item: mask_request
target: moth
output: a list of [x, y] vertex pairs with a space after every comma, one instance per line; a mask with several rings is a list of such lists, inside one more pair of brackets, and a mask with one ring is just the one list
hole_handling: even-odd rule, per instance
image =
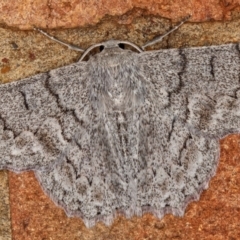
[[[33, 170], [44, 191], [57, 205], [62, 207], [68, 216], [76, 216], [82, 218], [87, 227], [93, 227], [99, 220], [108, 225], [112, 223], [117, 213], [122, 213], [129, 218], [135, 215], [140, 216], [149, 211], [159, 218], [168, 213], [182, 217], [189, 202], [199, 199], [201, 192], [206, 189], [210, 180], [216, 171], [219, 157], [219, 140], [228, 134], [238, 132], [240, 128], [240, 80], [239, 44], [229, 44], [217, 46], [149, 51], [144, 51], [145, 47], [154, 44], [184, 23], [186, 19], [169, 32], [140, 47], [131, 42], [111, 40], [91, 46], [86, 51], [60, 41], [39, 30], [47, 36], [75, 50], [84, 52], [81, 59], [76, 63], [10, 83], [0, 85], [0, 169], [7, 169], [17, 172]], [[93, 48], [105, 48], [100, 52], [90, 57], [88, 61], [82, 61]], [[129, 45], [137, 50], [121, 49], [122, 44]]]

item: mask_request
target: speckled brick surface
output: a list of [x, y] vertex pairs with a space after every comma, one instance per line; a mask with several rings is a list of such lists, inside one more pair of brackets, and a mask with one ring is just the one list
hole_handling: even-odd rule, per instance
[[11, 231], [10, 214], [9, 195], [8, 180], [7, 171], [0, 171], [0, 240], [10, 240], [11, 238]]
[[[240, 144], [240, 136], [232, 135], [221, 141], [221, 159], [216, 175], [211, 181], [207, 190], [202, 193], [200, 201], [191, 203], [188, 207], [183, 219], [169, 215], [160, 220], [148, 214], [140, 218], [135, 217], [129, 220], [119, 216], [110, 228], [98, 223], [94, 228], [87, 229], [80, 219], [66, 217], [65, 213], [52, 202], [42, 191], [32, 172], [28, 172], [21, 174], [10, 173], [9, 177], [12, 232], [12, 239], [18, 240], [23, 239], [64, 239], [122, 239], [133, 240], [152, 239], [156, 240], [161, 239], [240, 239]], [[79, 58], [79, 54], [55, 43], [32, 31], [19, 31], [0, 28], [0, 81], [6, 82], [15, 80], [71, 63]], [[166, 32], [172, 23], [168, 20], [151, 16], [144, 16], [140, 14], [130, 25], [119, 24], [115, 18], [107, 17], [99, 24], [93, 27], [69, 30], [55, 31], [50, 32], [60, 38], [85, 48], [94, 43], [113, 38], [118, 39], [127, 39], [140, 45], [159, 33]], [[180, 29], [155, 48], [179, 47], [184, 46], [197, 46], [235, 42], [240, 42], [240, 22], [235, 11], [235, 19], [229, 22], [212, 22], [201, 24], [186, 24]], [[4, 210], [9, 213], [8, 204], [4, 204]], [[6, 192], [8, 185], [3, 185]], [[7, 195], [1, 194], [0, 199]], [[9, 224], [7, 230], [10, 234]], [[6, 217], [6, 223], [10, 221]]]
[[[136, 14], [135, 9], [142, 10], [142, 14], [154, 15], [172, 19], [175, 20], [190, 14], [192, 15], [192, 21], [223, 20], [230, 20], [233, 12], [239, 12], [240, 0], [227, 0], [223, 1], [215, 0], [184, 0], [178, 1], [156, 0], [80, 0], [76, 1], [60, 0], [53, 0], [49, 1], [45, 0], [7, 0], [9, 1], [0, 0], [0, 22], [4, 23], [9, 26], [13, 26], [23, 29], [31, 29], [33, 25], [43, 28], [60, 28], [58, 27], [68, 28], [95, 24], [102, 20], [103, 16], [119, 16], [116, 21], [123, 24], [128, 24], [134, 21]], [[129, 17], [123, 17], [124, 13], [129, 13]]]

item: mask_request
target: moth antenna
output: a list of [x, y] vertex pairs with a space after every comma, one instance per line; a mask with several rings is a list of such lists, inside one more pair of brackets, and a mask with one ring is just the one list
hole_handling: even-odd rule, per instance
[[39, 32], [48, 38], [63, 45], [68, 47], [69, 49], [77, 51], [83, 52], [86, 51], [82, 49], [77, 46], [70, 44], [69, 44], [58, 39], [53, 36], [50, 35], [46, 32], [41, 29], [34, 27], [34, 31], [35, 30]]
[[187, 21], [188, 21], [188, 19], [192, 16], [190, 15], [189, 15], [186, 17], [177, 25], [164, 34], [160, 36], [155, 37], [150, 41], [145, 44], [141, 47], [144, 51], [146, 47], [149, 46], [150, 46], [157, 43], [162, 41], [162, 39], [168, 35], [176, 30]]
[[89, 52], [93, 49], [97, 47], [99, 47], [104, 44], [100, 43], [99, 43], [94, 45], [93, 45], [86, 49], [81, 57], [79, 61], [82, 61]]
[[131, 46], [139, 52], [143, 52], [142, 48], [141, 50], [142, 46], [141, 48], [135, 44], [131, 42], [127, 41], [121, 41], [121, 43], [126, 44]]

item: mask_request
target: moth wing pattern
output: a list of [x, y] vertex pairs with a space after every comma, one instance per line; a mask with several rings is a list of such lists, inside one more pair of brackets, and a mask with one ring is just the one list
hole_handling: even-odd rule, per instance
[[[49, 72], [36, 75], [19, 81], [1, 85], [0, 92], [0, 143], [1, 141], [0, 149], [1, 155], [0, 168], [5, 168], [17, 171], [43, 169], [51, 166], [65, 149], [68, 141], [62, 134], [63, 115], [68, 113], [68, 109], [62, 106], [58, 97], [51, 88], [51, 83], [56, 77], [61, 79], [63, 86], [65, 83], [65, 88], [69, 87], [69, 79], [77, 72], [84, 72], [84, 63], [82, 64], [74, 64], [54, 70]], [[71, 89], [77, 97], [80, 95], [82, 85], [77, 85], [80, 87]]]
[[[68, 215], [72, 215], [79, 216], [85, 219], [85, 215], [95, 214], [95, 205], [91, 206], [92, 196], [91, 191], [98, 190], [102, 179], [98, 178], [99, 170], [105, 172], [104, 163], [102, 159], [109, 155], [109, 150], [108, 146], [102, 144], [106, 138], [101, 131], [96, 137], [96, 128], [103, 129], [98, 118], [92, 114], [91, 104], [88, 97], [86, 97], [90, 82], [86, 76], [86, 67], [84, 61], [73, 64], [15, 82], [9, 84], [1, 85], [0, 92], [1, 97], [0, 104], [0, 118], [1, 122], [0, 143], [0, 169], [8, 169], [17, 172], [28, 170], [34, 170], [36, 176], [43, 190], [53, 199], [55, 203], [63, 207]], [[84, 206], [85, 212], [79, 210], [79, 204], [82, 208], [81, 200], [90, 204]], [[84, 223], [88, 226], [92, 226], [93, 222], [87, 219]], [[98, 144], [101, 144], [102, 153], [98, 151]], [[73, 197], [78, 201], [74, 203], [69, 202]]]
[[80, 62], [0, 87], [0, 169], [8, 169], [16, 171], [34, 170], [43, 189], [58, 205], [62, 206], [68, 215], [81, 217], [89, 228], [100, 220], [108, 224], [112, 222], [117, 212], [123, 212], [128, 218], [135, 214], [140, 216], [145, 212], [151, 212], [161, 219], [166, 213], [182, 216], [188, 203], [199, 198], [200, 193], [206, 188], [211, 177], [215, 174], [219, 156], [219, 138], [238, 130], [240, 125], [238, 120], [239, 110], [238, 98], [239, 82], [239, 45], [230, 44], [226, 45], [198, 48], [174, 49], [138, 53], [122, 50], [121, 54], [109, 52], [108, 59], [98, 53], [92, 62]]
[[[145, 183], [151, 191], [148, 204], [155, 207], [150, 208], [154, 214], [160, 217], [167, 213], [183, 216], [187, 203], [198, 199], [203, 189], [207, 189], [210, 178], [215, 174], [220, 153], [219, 146], [219, 139], [231, 133], [239, 132], [240, 123], [239, 116], [240, 105], [239, 98], [240, 89], [239, 76], [240, 71], [239, 44], [228, 44], [219, 46], [163, 50], [142, 53], [138, 60], [146, 67], [147, 83], [149, 91], [148, 96], [152, 104], [151, 109], [153, 113], [147, 126], [152, 129], [148, 134], [148, 164], [152, 167]], [[144, 123], [143, 129], [148, 128]], [[149, 196], [145, 191], [144, 196]]]
[[[240, 86], [239, 82], [240, 62], [240, 53], [238, 44], [228, 44], [220, 47], [216, 46], [215, 47], [198, 49], [186, 52], [186, 58], [189, 59], [189, 63], [186, 68], [185, 74], [182, 76], [188, 87], [188, 92], [196, 92], [191, 98], [191, 103], [188, 104], [190, 113], [190, 117], [189, 124], [197, 130], [199, 130], [207, 135], [214, 137], [221, 138], [227, 134], [239, 131], [239, 102]], [[199, 60], [203, 63], [197, 64]], [[197, 92], [202, 93], [200, 97]], [[204, 63], [208, 63], [207, 67]], [[194, 73], [191, 76], [190, 72]], [[197, 81], [198, 78], [202, 81]]]
[[[227, 44], [218, 46], [202, 47], [179, 49], [161, 50], [150, 53], [144, 52], [143, 62], [150, 67], [148, 67], [149, 78], [152, 78], [154, 83], [159, 79], [160, 88], [165, 88], [168, 93], [168, 99], [175, 112], [185, 111], [184, 113], [188, 116], [187, 121], [189, 126], [196, 131], [199, 131], [209, 136], [220, 138], [232, 132], [238, 132], [239, 126], [238, 115], [239, 117], [239, 77], [240, 61], [239, 54], [240, 52], [238, 44]], [[181, 68], [174, 72], [174, 67]], [[176, 81], [172, 81], [172, 76], [175, 76]]]

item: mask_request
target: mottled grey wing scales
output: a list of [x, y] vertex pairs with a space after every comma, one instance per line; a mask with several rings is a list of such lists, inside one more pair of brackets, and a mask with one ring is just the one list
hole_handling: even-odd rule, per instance
[[111, 149], [107, 140], [107, 133], [105, 129], [103, 116], [97, 113], [90, 101], [90, 90], [92, 85], [92, 81], [86, 72], [86, 69], [70, 69], [69, 67], [68, 72], [62, 72], [58, 69], [50, 72], [51, 77], [48, 82], [48, 86], [51, 92], [56, 98], [62, 113], [58, 119], [61, 126], [63, 136], [67, 144], [55, 163], [51, 168], [37, 171], [36, 174], [43, 188], [56, 203], [64, 208], [67, 214], [82, 217], [87, 226], [93, 226], [98, 219], [97, 216], [107, 216], [106, 222], [109, 218], [109, 214], [113, 219], [114, 201], [116, 201], [116, 197], [109, 188], [109, 182], [112, 177], [108, 159], [112, 159]]
[[[68, 144], [67, 134], [63, 134], [63, 130], [68, 131], [61, 119], [69, 117], [70, 112], [64, 112], [59, 100], [50, 87], [50, 83], [54, 79], [56, 74], [62, 75], [66, 78], [62, 80], [62, 84], [66, 83], [71, 77], [71, 73], [75, 74], [76, 71], [84, 72], [84, 64], [72, 64], [72, 65], [24, 79], [20, 81], [7, 84], [1, 85], [0, 90], [0, 166], [1, 169], [7, 168], [15, 171], [32, 170], [49, 167], [54, 163], [64, 150]], [[80, 88], [74, 91], [80, 91]]]
[[182, 52], [187, 60], [183, 74], [181, 75], [183, 83], [183, 92], [188, 93], [189, 104], [188, 102], [189, 116], [188, 121], [189, 125], [203, 132], [207, 135], [211, 135], [215, 137], [221, 138], [225, 135], [230, 133], [239, 131], [240, 122], [239, 119], [239, 113], [240, 107], [239, 102], [240, 84], [239, 80], [240, 68], [240, 58], [239, 46], [235, 44], [220, 46], [221, 47], [216, 46], [209, 48], [206, 47], [193, 49], [190, 51], [183, 50]]
[[[143, 129], [147, 127], [152, 128], [148, 137], [152, 151], [148, 151], [148, 159], [147, 163], [155, 167], [149, 167], [148, 176], [142, 185], [148, 185], [147, 189], [149, 194], [143, 193], [143, 197], [149, 196], [148, 209], [160, 217], [168, 212], [178, 215], [183, 215], [186, 206], [190, 201], [198, 199], [201, 191], [207, 187], [209, 180], [215, 173], [219, 156], [219, 146], [218, 139], [230, 133], [239, 131], [240, 126], [239, 115], [239, 76], [240, 70], [238, 45], [230, 44], [230, 45], [185, 49], [162, 50], [153, 52], [142, 53], [138, 60], [145, 66], [147, 79], [147, 88], [151, 89], [153, 85], [157, 92], [165, 91], [163, 100], [160, 95], [154, 94], [154, 90], [149, 90], [149, 102], [153, 103], [148, 112], [152, 122], [143, 124]], [[142, 113], [147, 111], [143, 109]]]

